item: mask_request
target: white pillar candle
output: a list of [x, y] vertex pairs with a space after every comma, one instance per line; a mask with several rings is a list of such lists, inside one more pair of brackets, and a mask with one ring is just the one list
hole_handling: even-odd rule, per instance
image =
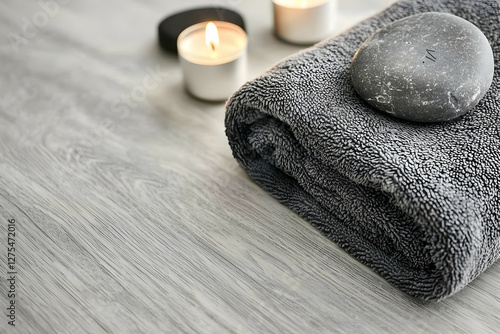
[[335, 24], [335, 16], [337, 0], [273, 0], [275, 33], [280, 38], [286, 41], [297, 44], [312, 44], [320, 41], [328, 37], [332, 34]]
[[230, 97], [244, 82], [246, 78], [246, 70], [247, 62], [246, 58], [247, 42], [247, 36], [243, 29], [232, 23], [220, 21], [215, 21], [196, 24], [185, 29], [179, 36], [177, 42], [179, 57], [183, 73], [186, 89], [194, 96], [201, 99], [211, 101], [222, 101]]

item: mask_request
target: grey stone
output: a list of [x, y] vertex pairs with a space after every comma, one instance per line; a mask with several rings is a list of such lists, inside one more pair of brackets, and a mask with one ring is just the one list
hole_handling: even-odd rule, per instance
[[351, 66], [351, 78], [353, 86], [361, 97], [371, 105], [396, 117], [408, 120], [422, 122], [431, 122], [451, 120], [464, 114], [475, 107], [490, 87], [493, 78], [494, 62], [492, 49], [486, 37], [475, 25], [459, 17], [450, 14], [429, 12], [410, 16], [394, 22], [378, 31], [364, 42], [354, 56]]

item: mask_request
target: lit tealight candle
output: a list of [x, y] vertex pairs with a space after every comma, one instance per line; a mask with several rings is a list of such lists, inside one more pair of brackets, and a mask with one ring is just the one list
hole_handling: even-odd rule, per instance
[[177, 42], [179, 57], [187, 90], [196, 97], [204, 100], [215, 101], [227, 100], [244, 82], [246, 78], [246, 59], [247, 37], [243, 29], [234, 24], [221, 21], [215, 21], [196, 24], [185, 29], [179, 36]]
[[320, 41], [330, 36], [335, 26], [335, 11], [337, 0], [273, 0], [275, 33], [280, 38], [286, 41], [297, 44], [312, 44]]

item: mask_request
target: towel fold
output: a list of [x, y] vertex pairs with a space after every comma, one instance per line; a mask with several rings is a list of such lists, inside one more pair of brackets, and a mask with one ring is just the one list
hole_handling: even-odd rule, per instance
[[[225, 123], [227, 136], [235, 158], [253, 180], [284, 204], [294, 210], [359, 261], [370, 267], [391, 283], [411, 295], [425, 299], [441, 299], [458, 291], [491, 265], [500, 256], [500, 82], [499, 78], [500, 38], [500, 0], [402, 0], [344, 33], [286, 59], [256, 79], [246, 84], [228, 100]], [[479, 27], [491, 43], [495, 60], [495, 74], [491, 88], [475, 109], [459, 119], [444, 123], [422, 124], [402, 121], [375, 110], [359, 98], [350, 82], [349, 69], [353, 55], [365, 39], [381, 28], [403, 17], [429, 11], [446, 12], [462, 17]]]

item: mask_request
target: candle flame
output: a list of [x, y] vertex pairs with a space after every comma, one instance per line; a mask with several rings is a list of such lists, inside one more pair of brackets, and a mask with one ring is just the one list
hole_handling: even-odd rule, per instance
[[307, 0], [299, 0], [299, 6], [302, 8], [306, 8], [307, 6]]
[[214, 51], [219, 44], [219, 37], [217, 28], [213, 22], [209, 22], [206, 27], [205, 33], [205, 37], [206, 45]]

